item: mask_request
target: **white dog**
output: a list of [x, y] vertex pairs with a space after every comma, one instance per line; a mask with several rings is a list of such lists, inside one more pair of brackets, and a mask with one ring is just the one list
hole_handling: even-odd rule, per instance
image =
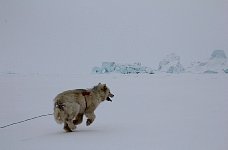
[[69, 90], [61, 93], [56, 96], [54, 100], [54, 115], [56, 122], [60, 124], [64, 122], [64, 130], [68, 132], [72, 132], [75, 128], [76, 130], [76, 125], [82, 123], [84, 113], [87, 118], [88, 118], [86, 124], [88, 127], [94, 121], [96, 116], [95, 116], [94, 112], [98, 105], [102, 102], [106, 100], [111, 101], [110, 97], [114, 97], [114, 96], [110, 91], [108, 87], [104, 84], [99, 83], [98, 85], [90, 89], [81, 89]]

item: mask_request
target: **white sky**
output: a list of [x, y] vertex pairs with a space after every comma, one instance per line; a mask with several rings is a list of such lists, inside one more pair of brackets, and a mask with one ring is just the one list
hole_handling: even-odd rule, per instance
[[187, 64], [192, 61], [201, 60], [203, 61], [208, 58], [213, 50], [218, 49], [225, 50], [228, 56], [228, 0], [156, 0], [75, 0], [0, 0], [0, 72], [8, 71], [19, 72], [48, 73], [65, 72], [69, 73], [86, 72], [91, 72], [91, 67], [99, 65], [104, 61], [114, 61], [126, 63], [141, 62], [147, 66], [157, 67], [159, 62], [166, 55], [172, 52], [177, 53], [181, 58], [182, 64]]

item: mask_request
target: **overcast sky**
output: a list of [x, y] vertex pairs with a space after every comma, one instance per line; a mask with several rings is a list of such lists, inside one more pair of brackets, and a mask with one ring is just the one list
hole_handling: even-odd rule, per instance
[[5, 71], [42, 73], [61, 72], [73, 73], [82, 72], [90, 72], [92, 66], [100, 65], [102, 61], [113, 61], [126, 63], [141, 62], [148, 66], [157, 67], [160, 60], [173, 51], [181, 57], [181, 61], [185, 64], [198, 60], [204, 60], [208, 58], [213, 50], [218, 49], [225, 50], [228, 56], [228, 0], [141, 0], [0, 0], [0, 73]]

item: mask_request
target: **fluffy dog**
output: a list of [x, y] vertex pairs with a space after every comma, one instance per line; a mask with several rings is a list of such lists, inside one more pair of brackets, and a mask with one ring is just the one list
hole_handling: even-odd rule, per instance
[[100, 103], [106, 100], [108, 101], [112, 101], [113, 100], [109, 99], [115, 96], [111, 93], [109, 88], [104, 84], [99, 83], [98, 85], [90, 89], [78, 89], [65, 91], [57, 95], [54, 100], [54, 117], [57, 123], [61, 124], [64, 123], [64, 130], [67, 132], [71, 132], [76, 129], [76, 125], [82, 123], [84, 113], [87, 118], [86, 125], [89, 126], [94, 121], [96, 116], [95, 116], [94, 112]]

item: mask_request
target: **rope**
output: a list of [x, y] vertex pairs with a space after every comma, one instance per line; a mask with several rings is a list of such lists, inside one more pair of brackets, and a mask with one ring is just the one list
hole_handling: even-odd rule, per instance
[[42, 115], [34, 117], [24, 120], [17, 122], [12, 123], [7, 125], [1, 126], [0, 128], [4, 128], [14, 125], [18, 124], [29, 121], [35, 119], [48, 116], [52, 115], [54, 114], [44, 114], [46, 115]]

